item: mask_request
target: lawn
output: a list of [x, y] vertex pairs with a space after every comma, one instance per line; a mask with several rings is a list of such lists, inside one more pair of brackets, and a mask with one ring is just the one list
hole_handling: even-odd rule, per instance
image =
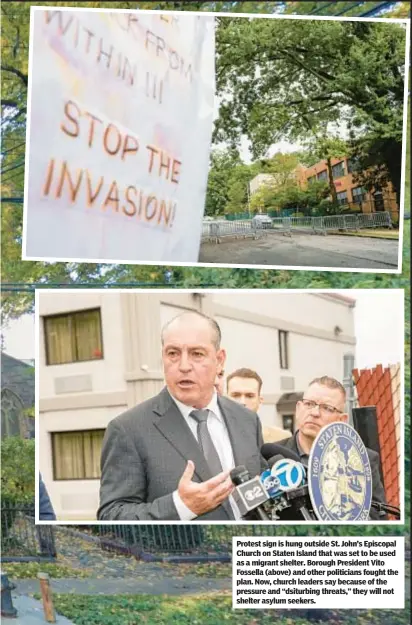
[[[354, 236], [372, 238], [390, 239], [399, 240], [399, 230], [370, 230], [360, 231], [355, 232], [351, 231], [342, 232], [344, 231], [339, 231], [339, 235]], [[334, 234], [333, 232], [329, 234]]]
[[[308, 625], [317, 621], [307, 618], [304, 610], [236, 610], [232, 611], [232, 600], [229, 593], [214, 593], [195, 596], [183, 596], [175, 597], [142, 595], [92, 596], [61, 594], [53, 595], [56, 611], [73, 620], [76, 625], [247, 625]], [[409, 625], [409, 609], [404, 610], [390, 610], [337, 612], [328, 610], [317, 616], [324, 617], [317, 622], [331, 625]]]

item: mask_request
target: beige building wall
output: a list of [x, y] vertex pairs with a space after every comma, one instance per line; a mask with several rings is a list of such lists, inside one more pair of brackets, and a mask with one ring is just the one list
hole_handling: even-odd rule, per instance
[[[262, 424], [282, 426], [282, 412], [277, 409], [277, 402], [283, 393], [303, 390], [313, 377], [327, 373], [339, 379], [343, 378], [343, 354], [354, 351], [355, 343], [354, 335], [353, 302], [349, 299], [326, 295], [266, 292], [232, 293], [184, 293], [151, 291], [146, 293], [76, 291], [62, 293], [41, 291], [39, 295], [39, 351], [37, 365], [39, 377], [39, 465], [58, 517], [63, 520], [89, 520], [95, 518], [98, 505], [99, 479], [54, 481], [51, 442], [52, 432], [105, 429], [110, 420], [127, 409], [156, 394], [164, 384], [161, 357], [160, 330], [165, 323], [185, 310], [198, 310], [215, 317], [222, 328], [222, 345], [227, 351], [226, 373], [241, 367], [256, 369], [263, 379], [264, 404], [260, 409]], [[100, 307], [101, 313], [104, 359], [51, 366], [46, 365], [43, 316], [83, 310]], [[280, 369], [278, 330], [288, 331], [289, 353], [289, 369]]]
[[[301, 294], [289, 293], [278, 294], [269, 292], [253, 293], [213, 294], [213, 311], [221, 327], [228, 354], [226, 370], [228, 374], [241, 367], [251, 368], [258, 372], [263, 381], [262, 393], [264, 401], [259, 412], [263, 425], [283, 427], [283, 414], [291, 414], [289, 409], [279, 409], [276, 405], [284, 392], [302, 392], [313, 378], [326, 374], [341, 380], [343, 379], [343, 357], [346, 352], [355, 352], [353, 302], [347, 298], [332, 297], [326, 294], [304, 294], [304, 301]], [[280, 369], [278, 330], [288, 331], [289, 360], [287, 369]]]

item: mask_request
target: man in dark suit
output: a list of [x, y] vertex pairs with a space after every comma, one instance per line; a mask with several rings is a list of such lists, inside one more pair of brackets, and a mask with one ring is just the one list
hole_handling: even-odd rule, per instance
[[229, 475], [232, 468], [244, 464], [252, 478], [267, 466], [259, 451], [263, 441], [261, 427], [257, 415], [227, 398], [218, 397], [215, 387], [217, 373], [224, 367], [225, 351], [220, 347], [221, 337], [220, 328], [214, 320], [196, 312], [185, 312], [169, 322], [162, 330], [162, 356], [166, 386], [158, 395], [127, 411], [109, 423], [103, 442], [101, 464], [100, 506], [97, 515], [100, 520], [215, 520], [226, 521], [239, 518], [239, 511], [231, 495], [233, 488]]
[[[286, 447], [300, 456], [302, 464], [308, 465], [309, 455], [311, 448], [318, 433], [324, 426], [337, 421], [347, 422], [349, 417], [345, 411], [346, 397], [346, 391], [342, 384], [333, 378], [323, 376], [312, 381], [306, 391], [302, 400], [297, 402], [296, 411], [296, 420], [297, 430], [293, 436], [280, 441], [276, 444]], [[380, 476], [379, 465], [379, 455], [371, 449], [367, 449], [372, 475], [372, 500], [385, 504], [385, 495]], [[374, 520], [384, 520], [387, 516], [380, 513], [372, 508], [370, 512], [370, 518]]]

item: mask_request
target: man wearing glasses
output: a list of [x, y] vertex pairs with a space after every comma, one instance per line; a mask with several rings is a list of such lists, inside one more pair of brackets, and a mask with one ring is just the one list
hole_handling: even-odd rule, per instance
[[[282, 440], [278, 444], [293, 451], [300, 456], [302, 464], [307, 466], [312, 445], [319, 432], [324, 426], [337, 421], [348, 422], [348, 415], [345, 411], [346, 397], [346, 391], [342, 384], [335, 379], [327, 376], [323, 376], [312, 381], [304, 394], [303, 399], [297, 402], [296, 411], [296, 431], [293, 437]], [[372, 473], [372, 500], [385, 503], [384, 489], [380, 478], [379, 463], [379, 456], [377, 452], [367, 449]], [[370, 512], [370, 518], [376, 520], [382, 520], [384, 517], [372, 508]]]

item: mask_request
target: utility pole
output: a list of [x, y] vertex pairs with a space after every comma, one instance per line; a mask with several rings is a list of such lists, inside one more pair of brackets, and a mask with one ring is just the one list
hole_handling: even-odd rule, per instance
[[352, 372], [355, 366], [355, 358], [353, 353], [346, 353], [343, 357], [344, 372], [343, 385], [346, 391], [346, 410], [349, 416], [349, 423], [353, 425], [352, 409], [355, 408], [355, 401], [356, 403], [354, 384], [353, 379]]

